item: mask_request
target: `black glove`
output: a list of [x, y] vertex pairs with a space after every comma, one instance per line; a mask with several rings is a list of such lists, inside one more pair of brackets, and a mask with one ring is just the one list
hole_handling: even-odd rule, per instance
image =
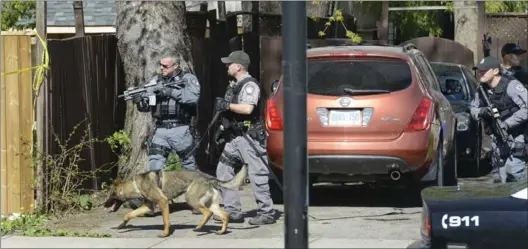
[[480, 117], [486, 119], [492, 118], [492, 112], [490, 108], [486, 107], [482, 108], [481, 108], [478, 115]]
[[138, 103], [143, 99], [143, 96], [140, 94], [133, 96], [133, 100], [132, 98], [133, 103], [137, 104]]
[[170, 97], [172, 93], [173, 89], [168, 87], [162, 87], [155, 89], [154, 92], [158, 97]]
[[215, 106], [215, 110], [218, 112], [228, 111], [229, 109], [230, 104], [223, 98], [217, 97], [216, 100]]

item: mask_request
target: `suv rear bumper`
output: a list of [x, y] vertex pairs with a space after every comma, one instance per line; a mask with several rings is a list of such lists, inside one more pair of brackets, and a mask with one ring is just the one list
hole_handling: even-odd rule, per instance
[[308, 157], [309, 163], [309, 172], [319, 174], [351, 174], [370, 175], [387, 174], [396, 169], [402, 173], [410, 172], [410, 168], [404, 160], [400, 158], [390, 156], [368, 155], [311, 155]]
[[[392, 167], [399, 167], [399, 171], [402, 173], [410, 172], [417, 173], [418, 178], [427, 173], [429, 166], [433, 161], [441, 128], [433, 123], [428, 129], [417, 132], [410, 132], [404, 133], [396, 139], [391, 141], [367, 142], [356, 141], [352, 142], [346, 141], [308, 141], [308, 149], [309, 173], [327, 173], [369, 175], [388, 174]], [[282, 132], [270, 132], [268, 139], [267, 151], [271, 164], [278, 169], [283, 171], [283, 153], [284, 145]]]

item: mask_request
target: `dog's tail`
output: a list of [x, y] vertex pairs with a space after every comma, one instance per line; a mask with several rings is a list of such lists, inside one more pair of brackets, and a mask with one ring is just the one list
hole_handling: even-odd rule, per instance
[[243, 184], [244, 184], [246, 176], [247, 176], [247, 166], [248, 165], [244, 164], [241, 169], [235, 176], [232, 180], [224, 182], [222, 181], [218, 181], [218, 185], [221, 187], [230, 189], [234, 189], [239, 187]]

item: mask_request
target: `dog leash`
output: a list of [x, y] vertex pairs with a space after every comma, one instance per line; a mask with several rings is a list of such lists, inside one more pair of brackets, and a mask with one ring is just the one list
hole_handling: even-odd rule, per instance
[[188, 158], [191, 154], [195, 152], [195, 151], [199, 146], [200, 144], [207, 135], [212, 127], [216, 122], [220, 114], [220, 112], [216, 112], [208, 126], [204, 134], [203, 135], [190, 151], [182, 158]]

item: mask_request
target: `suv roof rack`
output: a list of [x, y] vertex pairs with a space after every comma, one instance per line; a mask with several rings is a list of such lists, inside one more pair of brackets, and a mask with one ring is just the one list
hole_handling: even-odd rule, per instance
[[410, 50], [413, 49], [417, 49], [417, 47], [412, 43], [408, 43], [402, 46], [402, 48], [403, 52], [407, 52], [406, 53]]

